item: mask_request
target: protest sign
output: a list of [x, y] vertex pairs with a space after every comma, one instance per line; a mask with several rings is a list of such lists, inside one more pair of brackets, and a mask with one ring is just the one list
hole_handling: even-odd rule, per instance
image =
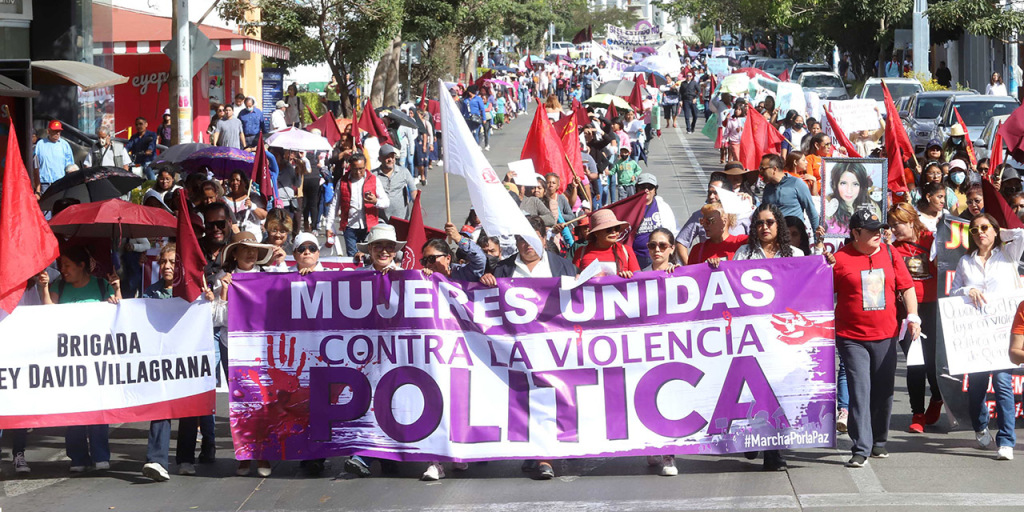
[[835, 361], [831, 271], [820, 256], [763, 261], [724, 262], [717, 272], [704, 265], [678, 268], [674, 273], [637, 273], [632, 280], [600, 276], [570, 290], [559, 289], [557, 279], [502, 279], [496, 288], [448, 281], [436, 273], [427, 278], [414, 271], [236, 275], [229, 296], [231, 420], [237, 459], [303, 459], [360, 454], [399, 460], [475, 460], [735, 452], [835, 445]]
[[719, 57], [707, 59], [707, 63], [708, 71], [719, 80], [732, 72], [729, 65], [728, 59], [724, 57], [720, 58]]
[[842, 130], [847, 136], [857, 131], [869, 131], [873, 132], [881, 128], [880, 114], [876, 111], [877, 104], [874, 100], [868, 99], [851, 99], [853, 100], [831, 101], [825, 102]]
[[0, 323], [0, 352], [0, 404], [0, 428], [25, 428], [118, 423], [213, 414], [215, 403], [215, 346], [210, 302], [190, 304], [180, 299], [131, 299], [118, 304], [92, 303], [19, 307]]
[[1017, 307], [1024, 298], [1024, 291], [1020, 291], [1005, 295], [985, 294], [986, 304], [980, 309], [973, 304], [968, 297], [958, 296], [939, 299], [939, 308], [941, 324], [944, 335], [945, 350], [950, 375], [961, 375], [969, 373], [984, 372], [1014, 368], [1018, 366], [1010, 362], [1008, 353], [1010, 330]]

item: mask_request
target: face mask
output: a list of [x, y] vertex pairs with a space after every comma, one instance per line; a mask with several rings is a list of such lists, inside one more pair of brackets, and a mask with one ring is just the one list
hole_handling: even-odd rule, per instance
[[952, 137], [951, 140], [952, 144], [957, 146], [961, 145], [963, 141], [963, 137]]
[[501, 257], [490, 256], [486, 256], [486, 261], [487, 259], [486, 268], [492, 269], [490, 268], [495, 268], [497, 264], [501, 261]]
[[951, 176], [951, 180], [957, 185], [958, 185], [962, 184], [965, 180], [965, 173], [963, 172], [954, 172]]
[[804, 126], [802, 123], [797, 123], [793, 125], [793, 129], [794, 129], [798, 131], [803, 130]]

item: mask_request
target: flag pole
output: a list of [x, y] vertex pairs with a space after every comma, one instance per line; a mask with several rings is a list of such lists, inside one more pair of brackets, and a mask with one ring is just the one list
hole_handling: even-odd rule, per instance
[[[594, 206], [589, 193], [586, 189], [581, 180], [580, 185], [580, 189], [582, 190], [583, 194], [587, 201], [591, 203], [591, 206]], [[563, 156], [566, 160], [571, 172], [574, 177], [578, 177], [574, 168], [571, 161], [567, 155], [563, 153]]]
[[450, 202], [449, 179], [447, 169], [447, 159], [445, 159], [444, 184], [445, 196], [446, 210], [447, 222], [451, 224], [451, 206]]

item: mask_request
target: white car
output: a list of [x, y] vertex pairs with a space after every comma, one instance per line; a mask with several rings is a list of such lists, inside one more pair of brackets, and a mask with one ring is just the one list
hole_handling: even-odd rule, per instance
[[824, 100], [844, 100], [849, 99], [847, 87], [839, 75], [833, 72], [811, 71], [801, 73], [798, 84], [806, 91], [816, 92], [820, 98]]
[[548, 49], [548, 54], [554, 54], [558, 55], [569, 56], [569, 51], [575, 49], [575, 45], [573, 43], [564, 41], [556, 41], [551, 44]]
[[[924, 90], [922, 85], [917, 79], [911, 78], [885, 78], [885, 83], [889, 90], [894, 102], [898, 101], [901, 97], [908, 97]], [[865, 83], [858, 97], [860, 99], [870, 99], [875, 100], [880, 111], [885, 115], [884, 96], [882, 86], [882, 78], [876, 77], [871, 77]]]

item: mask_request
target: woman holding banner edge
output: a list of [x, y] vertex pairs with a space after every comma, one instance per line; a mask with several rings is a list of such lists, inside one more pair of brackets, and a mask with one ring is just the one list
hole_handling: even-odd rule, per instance
[[[950, 294], [965, 296], [979, 309], [986, 304], [985, 294], [1006, 292], [1022, 288], [1016, 264], [1024, 253], [1024, 229], [1000, 229], [998, 222], [991, 214], [984, 213], [970, 221], [970, 233], [973, 249], [960, 259], [952, 282]], [[990, 372], [980, 372], [968, 374], [968, 411], [971, 416], [977, 442], [980, 448], [988, 447], [992, 440], [988, 427], [990, 415], [985, 399], [990, 375], [999, 417], [999, 430], [996, 436], [997, 446], [997, 460], [1012, 460], [1016, 437], [1015, 430], [1015, 408], [1011, 372], [1003, 370]]]

